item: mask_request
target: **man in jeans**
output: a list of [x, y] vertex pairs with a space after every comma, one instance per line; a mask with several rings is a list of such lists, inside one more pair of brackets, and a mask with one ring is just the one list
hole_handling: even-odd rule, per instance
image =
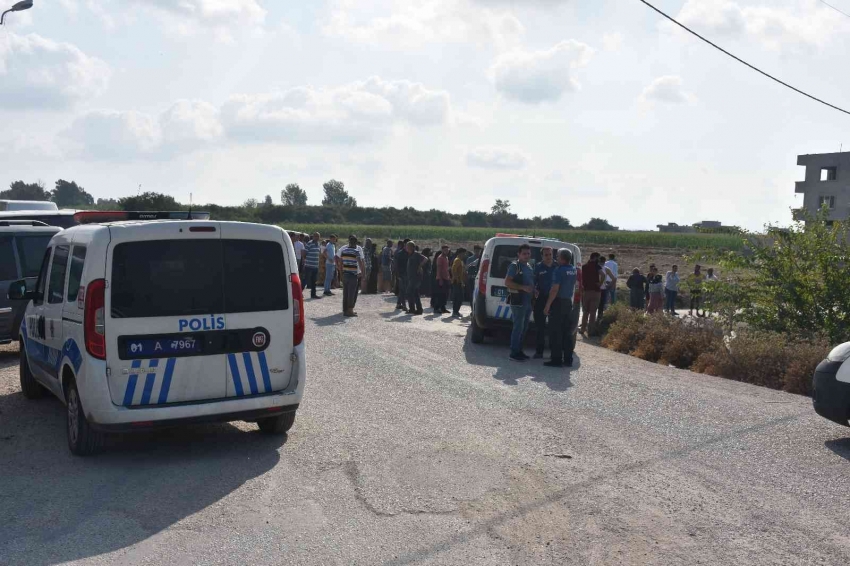
[[305, 245], [304, 258], [304, 267], [305, 279], [302, 285], [302, 290], [309, 286], [311, 290], [311, 298], [318, 298], [316, 287], [321, 251], [319, 242], [320, 238], [320, 234], [316, 232], [312, 234], [312, 239]]
[[536, 359], [542, 358], [544, 354], [547, 323], [547, 315], [543, 313], [552, 283], [552, 277], [557, 266], [553, 262], [553, 249], [550, 247], [544, 247], [541, 252], [542, 254], [542, 261], [536, 264], [534, 270], [535, 299], [533, 308], [533, 312], [536, 332], [536, 350], [533, 357]]
[[573, 301], [577, 276], [577, 270], [572, 264], [572, 254], [567, 248], [558, 249], [558, 266], [554, 272], [552, 283], [543, 312], [549, 319], [551, 351], [551, 360], [543, 364], [547, 366], [554, 367], [572, 366], [573, 360], [573, 342], [569, 332], [572, 315]]
[[365, 266], [362, 249], [357, 244], [357, 237], [354, 235], [350, 235], [348, 245], [340, 249], [337, 259], [337, 266], [342, 274], [343, 282], [343, 314], [347, 317], [356, 317], [358, 314], [353, 310], [357, 300], [360, 274], [365, 272]]
[[324, 285], [324, 296], [331, 296], [335, 295], [331, 291], [332, 282], [333, 282], [336, 276], [336, 254], [337, 236], [332, 234], [326, 247], [326, 258], [325, 267], [326, 269]]
[[588, 328], [594, 329], [601, 296], [601, 286], [605, 279], [605, 275], [599, 263], [599, 253], [592, 253], [588, 262], [582, 266], [582, 318], [580, 332], [584, 335], [588, 332]]
[[509, 298], [513, 325], [511, 336], [511, 349], [510, 360], [522, 362], [530, 358], [523, 351], [523, 343], [527, 327], [531, 314], [531, 298], [534, 291], [533, 284], [533, 273], [531, 268], [528, 264], [531, 254], [531, 247], [527, 244], [522, 244], [518, 249], [516, 261], [509, 265], [504, 283], [510, 292]]
[[672, 265], [671, 270], [666, 273], [665, 282], [665, 297], [666, 295], [665, 312], [678, 317], [676, 310], [676, 299], [679, 290], [680, 278], [677, 265]]

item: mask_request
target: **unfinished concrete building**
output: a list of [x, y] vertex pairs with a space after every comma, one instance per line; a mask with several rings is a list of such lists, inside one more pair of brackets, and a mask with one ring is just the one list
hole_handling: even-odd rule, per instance
[[850, 214], [850, 152], [833, 153], [799, 155], [797, 159], [797, 165], [806, 167], [804, 181], [796, 182], [795, 192], [803, 195], [803, 206], [811, 215], [815, 215], [824, 204], [829, 210], [829, 220], [846, 220]]

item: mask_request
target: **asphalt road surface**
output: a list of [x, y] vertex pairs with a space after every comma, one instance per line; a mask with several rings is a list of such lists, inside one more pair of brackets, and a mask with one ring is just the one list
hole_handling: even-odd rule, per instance
[[398, 564], [637, 564], [836, 564], [850, 564], [850, 431], [816, 417], [807, 398], [654, 365], [580, 342], [573, 371], [508, 362], [505, 339], [475, 347], [466, 340], [468, 322], [394, 313], [391, 298], [361, 296], [357, 320], [341, 317], [339, 296], [307, 302], [308, 380], [304, 403], [289, 437], [267, 437], [247, 422], [114, 437], [102, 455], [83, 459], [71, 456], [66, 447], [63, 408], [57, 400], [26, 401], [19, 392], [16, 355], [0, 353], [0, 564]]

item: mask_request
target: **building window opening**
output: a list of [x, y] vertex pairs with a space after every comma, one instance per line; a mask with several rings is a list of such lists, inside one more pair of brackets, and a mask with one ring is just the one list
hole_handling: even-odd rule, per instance
[[820, 173], [820, 181], [832, 181], [836, 180], [837, 176], [837, 167], [824, 167], [826, 168], [821, 168]]
[[835, 196], [819, 196], [819, 208], [823, 208], [825, 205], [829, 209], [835, 209]]

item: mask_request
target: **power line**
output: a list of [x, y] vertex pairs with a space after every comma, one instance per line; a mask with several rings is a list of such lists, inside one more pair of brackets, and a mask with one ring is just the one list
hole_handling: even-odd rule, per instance
[[830, 4], [824, 0], [819, 0], [821, 3], [825, 5], [839, 13], [849, 18], [850, 18], [850, 14], [849, 14]]
[[850, 115], [850, 112], [807, 93], [785, 82], [750, 64], [722, 48], [679, 22], [667, 14], [645, 0], [638, 0], [662, 16], [723, 53], [755, 71], [788, 88], [811, 99], [841, 112]]

